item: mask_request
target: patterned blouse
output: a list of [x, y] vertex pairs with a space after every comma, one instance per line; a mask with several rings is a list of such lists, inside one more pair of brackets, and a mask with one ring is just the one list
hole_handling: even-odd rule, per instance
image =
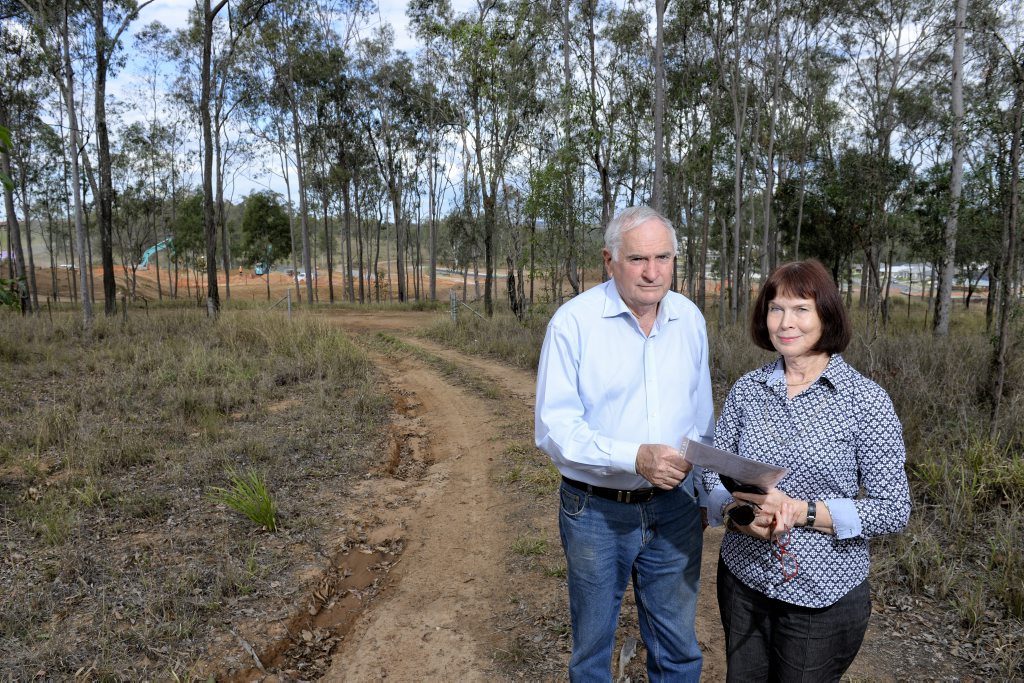
[[[785, 467], [790, 470], [776, 487], [794, 499], [824, 501], [832, 514], [836, 536], [801, 528], [793, 529], [787, 551], [796, 556], [799, 566], [797, 577], [784, 581], [782, 567], [768, 542], [736, 532], [726, 532], [721, 549], [722, 561], [740, 581], [772, 598], [806, 607], [828, 607], [867, 578], [869, 561], [868, 537], [901, 531], [907, 524], [911, 507], [901, 426], [889, 396], [879, 385], [859, 374], [836, 353], [818, 379], [804, 391], [789, 400], [781, 358], [741, 377], [729, 392], [716, 427], [714, 446], [757, 460]], [[731, 498], [715, 472], [704, 471], [702, 482], [709, 495], [708, 507], [711, 524], [721, 523], [721, 511]]]

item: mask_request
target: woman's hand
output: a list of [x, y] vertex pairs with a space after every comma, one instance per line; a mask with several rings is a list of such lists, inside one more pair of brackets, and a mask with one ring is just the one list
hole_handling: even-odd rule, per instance
[[776, 488], [772, 488], [765, 494], [758, 494], [737, 492], [733, 494], [734, 498], [741, 503], [753, 504], [756, 514], [754, 521], [750, 524], [743, 527], [736, 525], [735, 529], [750, 536], [764, 540], [769, 540], [773, 535], [777, 536], [791, 529], [806, 516], [806, 503], [792, 498]]

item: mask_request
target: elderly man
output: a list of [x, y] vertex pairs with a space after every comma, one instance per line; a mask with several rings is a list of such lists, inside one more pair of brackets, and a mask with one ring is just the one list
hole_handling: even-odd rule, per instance
[[703, 660], [694, 631], [702, 542], [701, 514], [690, 466], [678, 452], [684, 438], [712, 442], [714, 423], [706, 328], [701, 312], [688, 299], [670, 290], [677, 241], [670, 221], [649, 207], [632, 207], [621, 212], [607, 225], [603, 258], [611, 280], [587, 291], [560, 307], [549, 322], [539, 364], [535, 422], [537, 446], [548, 454], [561, 473], [559, 524], [567, 565], [573, 644], [569, 670], [571, 681], [610, 681], [615, 631], [624, 591], [632, 578], [650, 681], [698, 681]]

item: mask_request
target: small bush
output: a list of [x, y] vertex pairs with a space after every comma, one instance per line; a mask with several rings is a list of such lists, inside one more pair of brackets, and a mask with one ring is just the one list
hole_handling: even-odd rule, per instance
[[257, 524], [271, 531], [277, 531], [277, 512], [276, 505], [268, 490], [264, 477], [252, 467], [242, 474], [233, 467], [229, 467], [226, 473], [230, 482], [230, 488], [213, 487], [210, 492], [211, 499], [228, 507], [244, 515]]

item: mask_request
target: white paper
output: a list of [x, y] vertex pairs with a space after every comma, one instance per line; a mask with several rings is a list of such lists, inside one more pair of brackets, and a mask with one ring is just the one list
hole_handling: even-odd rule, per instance
[[775, 486], [788, 471], [787, 469], [753, 460], [728, 451], [709, 446], [694, 440], [685, 440], [680, 449], [684, 459], [691, 463], [730, 477], [740, 483], [755, 485], [767, 490]]

